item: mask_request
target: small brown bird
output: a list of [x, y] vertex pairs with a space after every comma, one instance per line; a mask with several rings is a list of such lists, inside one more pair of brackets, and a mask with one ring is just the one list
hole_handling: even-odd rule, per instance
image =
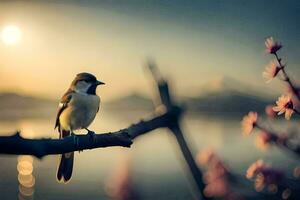
[[[70, 88], [66, 92], [61, 99], [56, 119], [55, 128], [58, 128], [59, 134], [59, 138], [63, 138], [72, 135], [74, 135], [73, 130], [87, 129], [88, 134], [95, 134], [87, 128], [93, 121], [96, 115], [99, 110], [100, 102], [100, 98], [96, 93], [96, 89], [98, 85], [105, 84], [102, 82], [97, 80], [95, 76], [89, 73], [79, 73], [75, 78], [71, 84]], [[73, 167], [74, 156], [74, 152], [62, 154], [58, 168], [57, 175], [57, 181], [65, 183], [69, 181], [72, 175]]]

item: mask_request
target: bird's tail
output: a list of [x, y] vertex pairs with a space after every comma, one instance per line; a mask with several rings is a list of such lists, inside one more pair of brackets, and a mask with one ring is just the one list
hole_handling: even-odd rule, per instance
[[[74, 156], [74, 152], [70, 152], [70, 153], [61, 154], [60, 159], [57, 172], [57, 180], [60, 182], [66, 183], [71, 179], [73, 168]], [[66, 137], [70, 135], [70, 132], [68, 131], [61, 130], [60, 133], [60, 138], [62, 138]]]
[[60, 160], [57, 173], [57, 180], [60, 182], [67, 183], [71, 178], [73, 169], [74, 153], [75, 152], [71, 152], [71, 153], [62, 154]]

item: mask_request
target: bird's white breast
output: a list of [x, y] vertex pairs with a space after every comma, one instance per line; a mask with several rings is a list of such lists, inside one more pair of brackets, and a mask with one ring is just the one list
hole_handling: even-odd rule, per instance
[[90, 95], [78, 93], [73, 93], [72, 96], [71, 100], [68, 104], [68, 106], [62, 113], [60, 117], [60, 122], [63, 129], [70, 130], [70, 129], [75, 130], [86, 128], [92, 123], [96, 115], [99, 108], [100, 100], [99, 96], [95, 95]]

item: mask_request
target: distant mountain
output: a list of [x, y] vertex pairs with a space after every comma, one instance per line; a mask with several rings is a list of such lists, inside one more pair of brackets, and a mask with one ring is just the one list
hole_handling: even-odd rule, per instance
[[199, 91], [198, 95], [200, 96], [204, 96], [211, 93], [219, 93], [232, 92], [237, 92], [247, 94], [251, 96], [257, 96], [268, 97], [273, 96], [271, 91], [264, 91], [260, 90], [257, 88], [249, 85], [245, 83], [239, 81], [231, 77], [227, 76], [221, 76], [216, 78], [215, 78], [203, 85]]
[[[251, 110], [258, 111], [264, 111], [265, 107], [270, 104], [274, 103], [274, 99], [270, 99], [269, 94], [266, 94], [266, 97], [262, 94], [258, 92], [250, 86], [247, 85], [228, 77], [223, 77], [214, 80], [204, 85], [202, 90], [198, 93], [199, 95], [194, 97], [190, 97], [180, 98], [184, 103], [186, 105], [189, 112], [200, 113], [245, 113]], [[132, 95], [125, 96], [106, 103], [103, 107], [108, 107], [110, 110], [114, 109], [119, 110], [153, 110], [154, 106], [150, 99], [139, 94], [130, 94]]]
[[106, 103], [104, 106], [108, 107], [111, 109], [121, 109], [140, 110], [150, 110], [154, 108], [154, 106], [151, 99], [136, 93], [133, 93], [133, 94], [116, 99]]
[[0, 93], [0, 119], [22, 118], [25, 117], [42, 117], [53, 116], [55, 113], [57, 109], [57, 103], [51, 100], [47, 99], [29, 96], [22, 95], [14, 93]]
[[268, 93], [265, 97], [261, 94], [253, 89], [249, 86], [227, 77], [215, 80], [205, 85], [199, 96], [195, 97], [185, 98], [185, 102], [189, 110], [193, 112], [222, 112], [243, 113], [247, 112], [251, 110], [258, 111], [263, 111], [268, 104], [273, 103], [274, 100], [270, 100]]
[[[266, 105], [274, 103], [274, 99], [270, 100], [269, 98], [259, 94], [249, 86], [227, 77], [222, 77], [206, 84], [203, 87], [200, 91], [198, 96], [181, 98], [186, 105], [189, 111], [196, 113], [218, 113], [222, 112], [227, 113], [245, 113], [251, 110], [259, 111], [263, 111]], [[57, 102], [47, 99], [11, 93], [0, 93], [0, 119], [22, 118], [27, 117], [51, 117], [55, 116], [57, 109]], [[104, 109], [120, 111], [122, 110], [141, 111], [150, 111], [154, 109], [154, 106], [152, 100], [142, 95], [135, 93], [102, 104]]]
[[[0, 120], [5, 120], [25, 118], [40, 118], [55, 117], [57, 109], [58, 103], [54, 101], [48, 99], [17, 94], [15, 93], [0, 93]], [[145, 111], [152, 110], [154, 107], [152, 101], [148, 98], [135, 93], [130, 95], [126, 96], [101, 104], [102, 109], [114, 110], [121, 113], [122, 110], [127, 111], [127, 110], [136, 111]]]
[[252, 96], [242, 93], [231, 91], [232, 92], [220, 93], [211, 93], [207, 95], [194, 98], [189, 98], [185, 101], [189, 110], [196, 112], [202, 111], [209, 112], [232, 112], [239, 113], [243, 112], [243, 113], [247, 112], [251, 110], [256, 111], [263, 111], [268, 104], [273, 102], [270, 100], [261, 98], [256, 96]]

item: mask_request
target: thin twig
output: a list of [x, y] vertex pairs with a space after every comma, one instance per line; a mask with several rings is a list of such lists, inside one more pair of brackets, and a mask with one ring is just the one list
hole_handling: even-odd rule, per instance
[[280, 66], [284, 79], [283, 81], [287, 82], [290, 87], [291, 88], [293, 93], [298, 99], [300, 102], [300, 95], [298, 91], [292, 82], [285, 70], [285, 66], [282, 64], [281, 59], [282, 58], [279, 58], [278, 54], [275, 52], [274, 54]]
[[300, 115], [300, 113], [297, 109], [293, 108], [293, 110], [296, 114]]
[[271, 134], [274, 138], [274, 139], [270, 141], [277, 146], [292, 153], [298, 157], [300, 157], [300, 145], [292, 144], [291, 143], [288, 138], [286, 141], [282, 141], [278, 142], [279, 138], [280, 139], [278, 135], [281, 135], [279, 134], [275, 134], [274, 131], [268, 129], [256, 123], [255, 126], [258, 129], [264, 132]]

